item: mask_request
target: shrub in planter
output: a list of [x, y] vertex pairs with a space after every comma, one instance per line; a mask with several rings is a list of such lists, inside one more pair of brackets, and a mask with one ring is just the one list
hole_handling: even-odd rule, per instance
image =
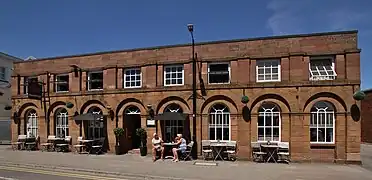
[[70, 109], [74, 107], [74, 104], [70, 102], [67, 102], [66, 105], [66, 107]]
[[365, 93], [362, 91], [358, 91], [354, 93], [353, 98], [356, 100], [363, 100], [365, 97]]
[[116, 128], [113, 130], [116, 138], [115, 152], [118, 156], [119, 155], [123, 152], [121, 152], [120, 141], [120, 136], [121, 138], [124, 134], [124, 129], [122, 128]]
[[248, 96], [242, 96], [241, 101], [241, 102], [245, 104], [249, 102], [249, 100]]
[[146, 156], [147, 154], [147, 133], [145, 129], [143, 128], [140, 128], [136, 129], [136, 134], [140, 139], [141, 140], [140, 151], [141, 156]]

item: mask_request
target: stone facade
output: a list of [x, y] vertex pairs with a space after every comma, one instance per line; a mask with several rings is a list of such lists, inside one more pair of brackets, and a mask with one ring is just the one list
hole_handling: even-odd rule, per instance
[[[227, 106], [229, 115], [229, 140], [236, 140], [238, 145], [238, 158], [243, 159], [251, 159], [251, 143], [258, 140], [258, 129], [259, 111], [262, 105], [268, 102], [275, 105], [280, 111], [279, 140], [290, 144], [291, 161], [360, 162], [360, 122], [351, 119], [350, 108], [353, 104], [361, 105], [353, 99], [352, 95], [360, 86], [360, 50], [357, 46], [357, 31], [337, 32], [275, 37], [212, 42], [196, 44], [195, 50], [198, 54], [199, 68], [206, 94], [197, 100], [197, 123], [193, 124], [191, 115], [186, 122], [189, 132], [186, 136], [190, 137], [196, 127], [197, 149], [200, 154], [200, 141], [209, 138], [209, 119], [212, 106], [219, 104]], [[65, 108], [65, 102], [72, 102], [75, 106], [70, 109], [66, 108], [68, 115], [68, 130], [74, 144], [79, 135], [84, 135], [81, 125], [73, 120], [74, 113], [86, 113], [90, 107], [98, 107], [106, 115], [112, 109], [115, 116], [107, 116], [105, 122], [108, 150], [113, 152], [115, 144], [114, 127], [126, 127], [125, 142], [133, 136], [126, 126], [125, 113], [126, 107], [136, 107], [140, 110], [141, 126], [147, 129], [150, 144], [153, 132], [165, 134], [160, 121], [156, 121], [157, 127], [146, 127], [147, 106], [151, 105], [156, 114], [161, 114], [167, 106], [173, 103], [178, 104], [185, 114], [192, 114], [192, 101], [189, 97], [192, 93], [192, 81], [191, 46], [187, 45], [178, 45], [70, 56], [33, 60], [15, 64], [12, 85], [12, 92], [16, 107], [12, 110], [18, 114], [12, 125], [12, 136], [15, 141], [18, 134], [26, 134], [27, 112], [32, 108], [37, 115], [37, 131], [41, 141], [45, 141], [48, 133], [55, 134], [55, 113], [59, 107]], [[333, 107], [332, 115], [335, 119], [332, 143], [310, 143], [310, 112], [314, 104], [320, 101], [330, 102]], [[45, 119], [45, 114], [40, 101], [27, 99], [23, 91], [22, 83], [27, 76], [35, 76], [45, 83], [50, 95], [48, 106], [49, 124]], [[337, 74], [334, 80], [309, 81], [309, 65], [311, 58], [317, 56], [332, 56], [334, 60], [334, 68]], [[257, 82], [256, 63], [266, 59], [280, 59], [279, 81]], [[228, 84], [208, 84], [209, 63], [222, 62], [229, 64], [230, 79]], [[164, 67], [170, 64], [183, 64], [183, 83], [178, 86], [164, 86]], [[123, 88], [123, 69], [136, 68], [141, 69], [141, 88]], [[87, 74], [93, 71], [103, 71], [103, 89], [99, 91], [88, 91]], [[54, 86], [55, 74], [69, 74], [69, 92], [56, 93]], [[243, 95], [249, 96], [249, 101], [246, 105], [240, 101]], [[76, 65], [83, 71], [75, 73], [71, 65]], [[201, 85], [198, 80], [198, 93], [202, 94], [200, 89]], [[243, 113], [243, 109], [249, 109]]]

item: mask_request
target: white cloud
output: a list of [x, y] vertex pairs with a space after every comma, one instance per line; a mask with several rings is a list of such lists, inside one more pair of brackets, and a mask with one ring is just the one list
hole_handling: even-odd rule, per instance
[[[368, 24], [368, 19], [369, 13], [352, 9], [345, 4], [339, 7], [333, 5], [330, 9], [323, 1], [301, 0], [271, 0], [267, 5], [267, 9], [271, 11], [272, 15], [267, 20], [267, 27], [271, 30], [274, 35], [302, 33], [308, 33], [314, 31], [332, 31], [341, 30], [360, 29], [362, 24]], [[364, 31], [369, 28], [363, 27]]]

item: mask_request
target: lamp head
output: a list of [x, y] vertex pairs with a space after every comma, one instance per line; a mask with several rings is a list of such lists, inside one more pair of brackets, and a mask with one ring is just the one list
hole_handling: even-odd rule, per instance
[[189, 24], [187, 25], [189, 32], [193, 32], [193, 24]]

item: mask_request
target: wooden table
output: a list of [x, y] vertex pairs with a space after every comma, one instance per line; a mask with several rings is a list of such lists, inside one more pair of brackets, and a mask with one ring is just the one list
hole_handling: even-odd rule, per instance
[[[173, 156], [172, 149], [178, 145], [175, 143], [163, 143], [164, 149], [164, 154], [167, 150], [168, 154], [170, 152], [172, 153], [172, 156], [165, 156], [165, 159], [169, 159], [174, 157]], [[169, 150], [170, 148], [170, 151]]]
[[266, 161], [267, 163], [268, 161], [269, 163], [270, 159], [273, 159], [274, 162], [277, 163], [277, 161], [274, 157], [274, 154], [275, 156], [279, 148], [279, 146], [277, 145], [272, 145], [262, 144], [261, 146], [266, 150], [267, 150], [269, 156]]

